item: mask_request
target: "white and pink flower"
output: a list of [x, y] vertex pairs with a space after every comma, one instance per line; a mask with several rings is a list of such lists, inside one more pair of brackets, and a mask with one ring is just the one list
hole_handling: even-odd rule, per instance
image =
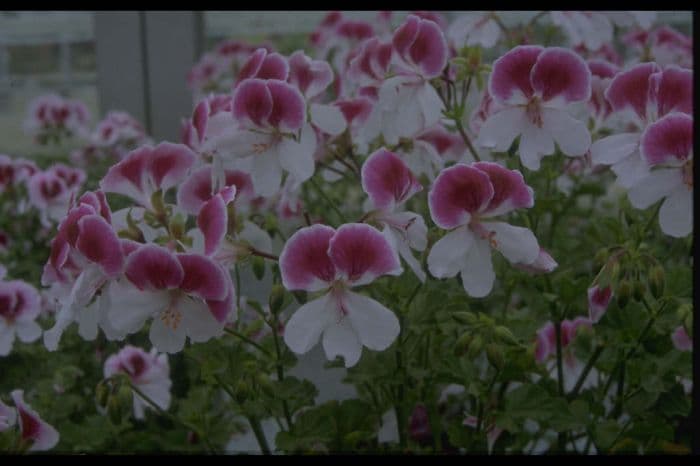
[[602, 317], [604, 313], [605, 313], [613, 295], [612, 288], [609, 286], [601, 289], [597, 284], [587, 290], [589, 318], [593, 323], [597, 323]]
[[589, 100], [591, 93], [591, 74], [585, 62], [571, 50], [557, 47], [517, 46], [495, 61], [488, 85], [490, 95], [501, 108], [490, 116], [480, 128], [477, 143], [493, 151], [502, 152], [508, 150], [515, 138], [520, 135], [519, 156], [524, 166], [531, 170], [539, 170], [541, 157], [555, 153], [555, 141], [564, 154], [570, 156], [582, 156], [588, 149], [592, 140], [585, 123], [574, 118], [570, 114], [572, 105]]
[[678, 326], [674, 331], [671, 336], [672, 341], [675, 348], [680, 351], [692, 351], [693, 345], [692, 338], [688, 334], [683, 326]]
[[[169, 367], [167, 354], [159, 354], [153, 349], [149, 352], [133, 346], [127, 345], [116, 354], [112, 355], [104, 362], [104, 377], [108, 378], [121, 373], [126, 374], [133, 385], [141, 391], [163, 410], [167, 410], [170, 406], [171, 398], [170, 389], [172, 384], [169, 374]], [[133, 410], [135, 419], [143, 419], [145, 408], [154, 409], [134, 391], [133, 396]]]
[[531, 208], [534, 204], [533, 189], [526, 185], [521, 173], [516, 170], [509, 170], [493, 162], [479, 162], [471, 165], [457, 164], [442, 171], [436, 179], [428, 197], [432, 219], [439, 227], [451, 231], [434, 244], [428, 256], [428, 267], [432, 275], [438, 278], [452, 277], [460, 273], [465, 291], [472, 297], [485, 297], [491, 292], [495, 278], [491, 256], [491, 248], [496, 248], [511, 264], [533, 264], [540, 257], [540, 247], [532, 231], [526, 228], [513, 226], [504, 222], [490, 221], [494, 217], [503, 215], [519, 208]]
[[42, 330], [36, 322], [41, 310], [40, 305], [40, 297], [36, 289], [30, 285], [20, 280], [4, 281], [0, 278], [0, 356], [7, 356], [11, 351], [16, 336], [23, 342], [30, 343], [36, 340], [41, 336]]
[[361, 174], [363, 191], [368, 194], [371, 204], [375, 210], [368, 214], [368, 218], [375, 221], [383, 227], [383, 233], [396, 248], [399, 254], [420, 280], [425, 281], [426, 276], [411, 250], [423, 251], [427, 245], [427, 229], [423, 217], [419, 214], [401, 209], [402, 205], [416, 193], [423, 189], [421, 185], [415, 178], [403, 160], [396, 154], [385, 149], [381, 148], [369, 156], [362, 166]]
[[474, 12], [459, 16], [449, 27], [447, 32], [447, 36], [456, 48], [479, 45], [485, 48], [490, 48], [495, 46], [501, 37], [501, 30], [494, 18], [494, 13], [487, 12], [487, 13]]
[[399, 275], [402, 271], [397, 253], [383, 234], [367, 224], [345, 224], [336, 230], [328, 226], [318, 224], [300, 229], [287, 242], [280, 256], [280, 266], [283, 284], [289, 290], [305, 290], [311, 292], [328, 291], [320, 297], [309, 301], [296, 311], [286, 324], [284, 338], [285, 342], [295, 353], [302, 354], [308, 352], [321, 338], [328, 360], [342, 354], [347, 368], [353, 366], [359, 361], [363, 345], [375, 351], [384, 351], [399, 335], [399, 321], [391, 311], [378, 302], [366, 296], [350, 291], [354, 287], [369, 284], [381, 275]]
[[54, 427], [50, 425], [39, 416], [30, 406], [26, 404], [23, 398], [24, 392], [18, 389], [11, 392], [11, 396], [14, 402], [15, 408], [11, 408], [0, 401], [0, 433], [18, 424], [20, 436], [23, 448], [27, 448], [27, 451], [44, 451], [49, 450], [55, 447], [59, 440], [59, 434]]

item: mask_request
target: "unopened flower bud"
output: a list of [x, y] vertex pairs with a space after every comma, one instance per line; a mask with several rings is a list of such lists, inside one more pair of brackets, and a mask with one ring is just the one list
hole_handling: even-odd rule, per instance
[[634, 300], [640, 302], [643, 300], [646, 289], [643, 282], [639, 280], [635, 280], [634, 282], [633, 289], [633, 296]]
[[186, 218], [182, 214], [177, 214], [172, 217], [169, 223], [169, 229], [171, 234], [175, 239], [179, 239], [184, 235], [185, 231]]
[[470, 312], [462, 311], [452, 313], [451, 317], [456, 321], [463, 324], [470, 325], [474, 325], [477, 321], [477, 317], [474, 313]]
[[109, 387], [106, 385], [105, 381], [100, 381], [96, 387], [95, 394], [96, 401], [99, 406], [104, 409], [107, 405], [109, 399], [110, 391]]
[[473, 336], [473, 338], [468, 348], [467, 354], [469, 358], [474, 358], [482, 351], [484, 343], [483, 338], [479, 335]]
[[497, 345], [498, 344], [490, 343], [486, 345], [486, 353], [489, 363], [499, 370], [503, 367], [504, 363], [504, 357], [502, 348]]
[[274, 314], [276, 314], [283, 309], [281, 309], [284, 303], [285, 291], [284, 287], [279, 284], [275, 284], [272, 288], [271, 293], [269, 297], [269, 303], [270, 311]]
[[649, 284], [650, 290], [655, 299], [659, 299], [663, 295], [664, 291], [665, 283], [665, 273], [663, 267], [659, 265], [656, 265], [650, 270], [649, 275]]
[[252, 256], [251, 261], [252, 269], [255, 276], [258, 280], [262, 280], [265, 272], [265, 267], [264, 258], [259, 256]]
[[511, 330], [504, 326], [498, 326], [494, 328], [494, 332], [497, 338], [506, 343], [518, 344], [517, 340], [511, 331]]
[[628, 279], [623, 279], [619, 284], [617, 291], [617, 303], [619, 308], [622, 309], [626, 306], [632, 293], [632, 286]]
[[467, 351], [472, 340], [472, 335], [468, 331], [460, 336], [457, 340], [455, 344], [454, 350], [455, 354], [460, 355], [464, 354]]

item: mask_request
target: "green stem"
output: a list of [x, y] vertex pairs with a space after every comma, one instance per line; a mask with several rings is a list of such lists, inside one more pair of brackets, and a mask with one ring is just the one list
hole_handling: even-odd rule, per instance
[[224, 331], [229, 334], [238, 338], [254, 347], [263, 353], [268, 357], [272, 358], [272, 354], [266, 349], [254, 341], [242, 334], [228, 327], [224, 327]]
[[250, 415], [246, 417], [249, 422], [254, 434], [263, 454], [270, 455], [271, 451], [267, 442], [267, 440], [262, 429], [260, 422], [256, 417]]
[[324, 200], [336, 213], [340, 218], [343, 223], [347, 223], [347, 219], [345, 217], [332, 200], [324, 193], [322, 189], [313, 178], [309, 178], [309, 182], [314, 188], [317, 192]]
[[[561, 323], [558, 318], [555, 323], [556, 350], [557, 364], [557, 369], [558, 391], [560, 396], [564, 395], [562, 350], [561, 337]], [[566, 449], [566, 432], [559, 432], [557, 436], [559, 452], [564, 453]]]
[[601, 354], [604, 348], [602, 345], [598, 345], [595, 349], [588, 361], [571, 392], [566, 396], [570, 401], [574, 399], [577, 395], [590, 371]]
[[[281, 383], [284, 379], [284, 368], [281, 359], [281, 352], [279, 343], [278, 338], [277, 330], [278, 324], [277, 315], [273, 322], [275, 327], [271, 328], [272, 332], [275, 349], [276, 357], [276, 366], [277, 378]], [[287, 422], [288, 430], [291, 430], [293, 426], [290, 410], [286, 399], [282, 398], [282, 404], [283, 410], [286, 422]]]

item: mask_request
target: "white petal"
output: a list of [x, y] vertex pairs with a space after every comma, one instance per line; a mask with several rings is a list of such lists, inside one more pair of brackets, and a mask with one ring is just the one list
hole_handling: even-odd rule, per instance
[[468, 252], [472, 246], [474, 241], [474, 235], [465, 227], [460, 227], [448, 233], [434, 244], [431, 249], [427, 260], [428, 268], [431, 274], [437, 278], [442, 278], [455, 276], [465, 265]]
[[347, 318], [349, 318], [357, 336], [362, 344], [372, 350], [383, 351], [391, 345], [399, 334], [400, 330], [399, 321], [395, 314], [380, 303], [366, 296], [356, 293], [347, 291], [343, 296], [343, 301], [347, 311]]
[[277, 193], [280, 187], [282, 175], [280, 164], [278, 157], [277, 146], [275, 148], [254, 156], [252, 160], [253, 164], [251, 175], [256, 195], [268, 197]]
[[552, 136], [564, 154], [571, 156], [579, 156], [585, 154], [591, 144], [591, 137], [585, 123], [572, 117], [566, 111], [544, 108], [542, 114], [543, 122], [543, 126]]
[[477, 238], [467, 254], [466, 261], [461, 271], [461, 276], [464, 289], [470, 296], [479, 298], [487, 296], [491, 292], [495, 278], [491, 255], [491, 249], [488, 241]]
[[84, 339], [90, 341], [94, 340], [97, 336], [98, 330], [98, 324], [99, 316], [98, 311], [99, 303], [96, 301], [89, 306], [76, 309], [76, 317], [79, 327], [78, 331], [80, 336]]
[[171, 401], [170, 389], [171, 383], [170, 379], [166, 378], [164, 378], [148, 383], [139, 384], [138, 388], [156, 404], [163, 409], [167, 410]]
[[341, 111], [338, 107], [332, 105], [314, 104], [310, 104], [310, 110], [311, 122], [324, 132], [333, 136], [341, 134], [346, 129], [346, 121]]
[[483, 147], [488, 148], [495, 152], [503, 152], [509, 149], [514, 139], [523, 132], [527, 125], [525, 110], [520, 107], [508, 107], [490, 116], [481, 126], [477, 140], [477, 144]]
[[323, 334], [322, 343], [328, 360], [333, 360], [337, 356], [343, 356], [346, 368], [354, 366], [359, 360], [362, 350], [362, 344], [358, 336], [352, 326], [349, 319], [343, 317], [339, 322], [333, 323], [326, 328]]
[[398, 101], [395, 107], [385, 109], [390, 112], [386, 117], [388, 118], [388, 127], [392, 129], [399, 137], [411, 137], [424, 128], [421, 103], [418, 97], [418, 92], [420, 88], [409, 84], [399, 87]]
[[617, 176], [616, 183], [621, 186], [628, 189], [632, 186], [636, 184], [650, 173], [649, 167], [639, 154], [639, 152], [635, 152], [628, 156], [618, 163], [614, 164], [611, 169]]
[[11, 352], [15, 337], [14, 329], [10, 327], [5, 326], [4, 324], [0, 324], [0, 356], [7, 356]]
[[108, 319], [116, 331], [129, 334], [138, 331], [149, 317], [158, 314], [169, 305], [170, 297], [168, 291], [159, 291], [155, 292], [147, 291], [141, 291], [132, 285], [122, 282], [114, 282], [109, 288], [109, 301], [111, 305], [108, 311]]
[[409, 267], [417, 277], [420, 281], [424, 283], [427, 277], [421, 266], [420, 262], [414, 257], [412, 252], [407, 243], [402, 242], [397, 244], [399, 254], [404, 260]]
[[650, 172], [649, 175], [642, 179], [628, 190], [629, 201], [636, 209], [645, 209], [671, 193], [676, 188], [683, 183], [680, 170], [676, 169], [661, 169]]
[[313, 175], [315, 167], [314, 154], [316, 147], [316, 136], [312, 129], [307, 125], [302, 131], [302, 135], [299, 143], [286, 137], [281, 141], [277, 149], [279, 154], [279, 160], [281, 167], [290, 173], [294, 180], [291, 187], [294, 190], [299, 184], [308, 179]]
[[553, 140], [550, 134], [544, 129], [528, 123], [520, 138], [519, 149], [519, 153], [522, 164], [527, 168], [534, 171], [540, 169], [540, 161], [542, 157], [553, 153], [555, 149]]
[[678, 238], [683, 237], [692, 232], [693, 226], [693, 205], [692, 192], [683, 185], [677, 189], [664, 201], [659, 212], [659, 220], [662, 231], [671, 236]]
[[272, 251], [272, 241], [268, 233], [255, 224], [245, 219], [243, 228], [238, 236], [247, 241], [255, 248], [262, 251]]
[[223, 334], [223, 324], [218, 322], [213, 316], [209, 310], [208, 306], [203, 302], [187, 297], [179, 300], [177, 307], [183, 314], [181, 325], [185, 327], [185, 332], [192, 342], [202, 342], [207, 341], [213, 337], [219, 336]]
[[182, 323], [173, 329], [165, 325], [163, 321], [158, 316], [152, 321], [149, 333], [150, 340], [153, 345], [159, 352], [174, 353], [181, 351], [184, 347], [186, 336], [186, 331], [185, 327]]
[[40, 326], [34, 321], [27, 321], [23, 322], [17, 322], [16, 329], [17, 336], [21, 341], [26, 343], [30, 343], [37, 340], [42, 334], [42, 330]]
[[422, 127], [425, 128], [432, 126], [440, 121], [444, 107], [443, 103], [434, 87], [427, 82], [418, 90], [418, 97], [423, 117], [423, 123]]
[[596, 141], [592, 144], [590, 150], [592, 163], [595, 165], [600, 164], [611, 165], [619, 162], [638, 149], [640, 137], [640, 133], [623, 133], [606, 137]]
[[[103, 289], [101, 296], [96, 301], [98, 304], [98, 320], [99, 326], [103, 331], [107, 339], [111, 341], [118, 340], [122, 340], [126, 337], [127, 333], [122, 331], [117, 331], [112, 324], [109, 318], [109, 312], [112, 306], [111, 295], [107, 289]], [[105, 286], [110, 287], [117, 282], [110, 282]]]
[[492, 239], [496, 242], [495, 247], [507, 259], [512, 263], [529, 264], [535, 261], [539, 254], [540, 249], [536, 238], [530, 229], [522, 227], [514, 226], [504, 222], [483, 222], [482, 225], [488, 230], [496, 233]]
[[332, 324], [337, 317], [337, 309], [331, 302], [331, 298], [328, 294], [306, 303], [296, 311], [285, 325], [284, 340], [288, 347], [294, 352], [298, 354], [303, 354], [309, 351], [318, 341], [322, 333], [327, 326]]

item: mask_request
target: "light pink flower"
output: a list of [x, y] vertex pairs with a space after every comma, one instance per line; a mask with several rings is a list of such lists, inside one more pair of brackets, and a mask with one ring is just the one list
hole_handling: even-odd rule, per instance
[[479, 162], [471, 165], [457, 164], [444, 170], [438, 175], [428, 196], [431, 217], [440, 228], [452, 230], [433, 245], [428, 257], [428, 267], [432, 275], [438, 278], [452, 277], [460, 273], [465, 291], [472, 297], [485, 297], [491, 292], [495, 278], [491, 256], [491, 247], [496, 249], [513, 264], [531, 264], [539, 258], [540, 248], [534, 234], [527, 228], [513, 226], [504, 222], [484, 221], [507, 213], [518, 208], [531, 208], [534, 204], [533, 189], [526, 185], [521, 173], [516, 170], [509, 170], [493, 162]]
[[30, 203], [40, 210], [42, 222], [45, 226], [49, 226], [54, 222], [60, 221], [66, 214], [68, 210], [70, 201], [74, 193], [74, 190], [69, 189], [64, 179], [56, 171], [48, 170], [47, 171], [36, 173], [30, 178], [27, 184]]
[[152, 209], [151, 198], [154, 193], [159, 190], [164, 192], [180, 183], [187, 175], [189, 170], [195, 162], [196, 156], [186, 145], [163, 142], [155, 146], [144, 146], [129, 153], [123, 160], [111, 167], [100, 182], [100, 187], [104, 192], [121, 194], [127, 196], [148, 209]]
[[302, 354], [308, 352], [321, 338], [328, 360], [340, 354], [344, 357], [346, 367], [354, 366], [359, 360], [363, 346], [379, 351], [385, 350], [399, 334], [399, 322], [395, 315], [380, 303], [366, 296], [350, 291], [352, 287], [366, 285], [383, 275], [399, 275], [402, 271], [397, 253], [381, 232], [366, 224], [346, 224], [337, 229], [318, 224], [300, 229], [287, 242], [280, 256], [280, 267], [283, 284], [288, 290], [304, 290], [312, 292], [328, 290], [323, 296], [308, 302], [296, 311], [286, 324], [284, 338], [285, 342], [295, 353]]
[[460, 16], [450, 25], [446, 35], [457, 49], [466, 46], [470, 46], [479, 45], [485, 48], [490, 48], [495, 46], [501, 37], [501, 30], [491, 13], [469, 13]]
[[370, 218], [378, 222], [383, 228], [383, 233], [396, 248], [399, 254], [422, 282], [426, 277], [420, 264], [412, 254], [411, 249], [423, 251], [427, 245], [427, 228], [421, 215], [410, 211], [405, 211], [400, 207], [416, 193], [423, 189], [402, 159], [396, 154], [385, 149], [381, 148], [369, 156], [362, 166], [361, 174], [363, 190], [367, 193], [375, 210], [369, 214]]
[[139, 247], [127, 257], [123, 279], [112, 283], [109, 289], [110, 301], [116, 304], [108, 309], [108, 318], [116, 330], [129, 334], [138, 331], [149, 318], [153, 317], [149, 333], [151, 342], [159, 351], [173, 353], [181, 351], [188, 336], [192, 342], [203, 342], [222, 333], [224, 323], [235, 307], [234, 287], [229, 273], [208, 257], [200, 254], [174, 254], [166, 249], [150, 244]]
[[567, 35], [571, 46], [584, 45], [590, 50], [597, 50], [604, 44], [612, 42], [613, 36], [613, 26], [609, 18], [602, 12], [562, 11], [553, 11], [551, 14], [551, 19], [554, 24], [562, 28]]
[[[104, 362], [104, 377], [108, 378], [116, 374], [123, 373], [127, 375], [133, 385], [139, 389], [162, 409], [167, 410], [170, 404], [171, 398], [170, 390], [172, 383], [169, 376], [169, 367], [167, 354], [159, 354], [153, 349], [148, 353], [141, 349], [128, 344], [116, 354], [112, 355]], [[151, 405], [134, 392], [133, 397], [133, 410], [135, 419], [143, 419], [145, 408], [153, 409]]]
[[45, 144], [51, 137], [58, 141], [64, 136], [70, 136], [86, 137], [88, 121], [90, 117], [87, 109], [83, 103], [77, 100], [69, 100], [54, 94], [39, 96], [30, 103], [28, 114], [24, 124], [24, 129], [26, 133], [34, 137], [40, 144]]
[[569, 156], [579, 156], [584, 154], [590, 146], [591, 138], [585, 123], [572, 117], [569, 109], [572, 104], [587, 101], [591, 94], [591, 74], [585, 62], [571, 50], [557, 47], [517, 46], [495, 61], [489, 81], [489, 94], [502, 108], [487, 119], [480, 128], [477, 143], [496, 152], [506, 151], [516, 137], [520, 134], [519, 155], [524, 166], [531, 170], [538, 170], [543, 156], [555, 153], [555, 141], [563, 153]]
[[11, 396], [15, 405], [15, 411], [0, 401], [0, 433], [16, 423], [19, 425], [20, 437], [23, 442], [27, 442], [29, 445], [28, 451], [44, 451], [49, 450], [56, 446], [59, 440], [59, 434], [56, 429], [47, 423], [28, 405], [23, 401], [23, 390], [15, 390], [11, 392]]
[[667, 115], [647, 127], [641, 138], [640, 153], [650, 170], [649, 174], [630, 186], [628, 193], [631, 204], [636, 208], [645, 209], [661, 199], [665, 199], [659, 211], [659, 223], [663, 232], [674, 237], [684, 237], [693, 231], [693, 118], [687, 114], [676, 112]]
[[546, 273], [550, 273], [558, 267], [558, 264], [546, 250], [540, 247], [540, 251], [535, 261], [529, 264], [523, 264], [515, 263], [514, 266], [531, 274], [534, 275]]
[[671, 336], [672, 341], [675, 348], [680, 351], [692, 351], [693, 345], [692, 339], [690, 337], [683, 326], [678, 326], [674, 331]]
[[444, 166], [446, 162], [452, 161], [457, 162], [472, 162], [473, 158], [467, 155], [466, 146], [460, 135], [447, 131], [442, 125], [438, 124], [417, 134], [414, 139], [412, 150], [406, 152], [403, 157], [404, 161], [415, 175], [426, 174], [431, 181]]
[[35, 321], [40, 312], [40, 296], [34, 287], [20, 280], [4, 282], [0, 276], [0, 356], [7, 356], [11, 352], [15, 337], [26, 343], [30, 343], [38, 339], [41, 335], [41, 329]]
[[595, 285], [587, 290], [589, 318], [593, 323], [597, 323], [606, 311], [611, 299], [613, 295], [612, 289], [609, 285], [603, 289], [600, 288], [596, 285]]

